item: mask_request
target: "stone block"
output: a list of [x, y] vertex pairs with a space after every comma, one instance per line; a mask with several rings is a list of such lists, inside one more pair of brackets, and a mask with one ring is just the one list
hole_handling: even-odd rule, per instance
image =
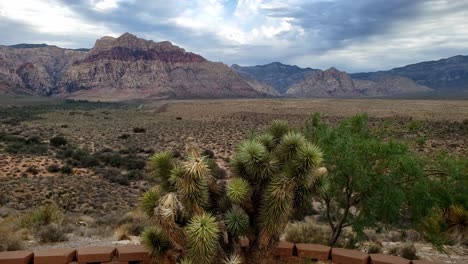
[[332, 247], [314, 244], [305, 244], [299, 243], [301, 244], [296, 244], [297, 254], [298, 252], [298, 257], [303, 258], [319, 260], [327, 260], [330, 258], [331, 248]]
[[115, 254], [116, 252], [116, 248], [111, 246], [103, 246], [101, 247], [97, 247], [79, 248], [77, 251], [77, 261], [80, 263], [85, 263], [106, 262], [110, 262]]
[[75, 260], [76, 250], [74, 249], [65, 248], [62, 248], [58, 249], [49, 249], [34, 251], [34, 264], [67, 264], [72, 261]]
[[33, 252], [31, 251], [8, 251], [4, 252], [0, 252], [0, 264], [28, 264], [32, 262], [33, 256]]
[[294, 243], [287, 242], [283, 241], [280, 241], [275, 248], [274, 253], [275, 256], [284, 257], [294, 256], [293, 255], [294, 247]]
[[144, 246], [140, 245], [130, 245], [126, 246], [118, 246], [117, 248], [117, 252], [118, 260], [121, 261], [129, 261], [127, 262], [136, 261], [145, 261], [150, 259], [148, 252]]
[[370, 254], [371, 264], [411, 264], [411, 261], [400, 257], [388, 255], [380, 254]]
[[340, 248], [333, 248], [331, 251], [332, 258], [332, 262], [335, 264], [368, 264], [369, 262], [369, 255], [360, 251], [344, 249]]

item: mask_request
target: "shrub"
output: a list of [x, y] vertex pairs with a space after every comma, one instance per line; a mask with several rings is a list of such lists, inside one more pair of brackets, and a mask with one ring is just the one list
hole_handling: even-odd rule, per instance
[[141, 127], [134, 127], [133, 130], [134, 133], [145, 133], [146, 131], [146, 129]]
[[413, 133], [418, 131], [422, 129], [423, 125], [424, 125], [422, 121], [418, 120], [413, 120], [408, 123], [407, 122], [406, 128], [407, 126], [408, 131]]
[[393, 246], [389, 248], [388, 253], [389, 255], [398, 256], [399, 254], [399, 248], [397, 246]]
[[206, 157], [210, 159], [212, 159], [216, 156], [215, 155], [213, 151], [209, 149], [206, 149], [202, 151], [201, 155]]
[[404, 244], [399, 250], [399, 255], [404, 258], [411, 260], [416, 260], [417, 258], [417, 251], [414, 245], [415, 244]]
[[67, 233], [67, 229], [61, 225], [55, 224], [52, 223], [42, 227], [36, 231], [34, 235], [38, 240], [39, 242], [44, 243], [60, 242], [69, 240], [66, 234]]
[[328, 238], [330, 234], [329, 227], [318, 225], [314, 220], [308, 219], [301, 222], [292, 223], [288, 224], [286, 231], [286, 240], [290, 242], [297, 243], [306, 243], [319, 244], [326, 245], [328, 242]]
[[130, 138], [130, 135], [128, 134], [123, 134], [119, 136], [118, 135], [118, 139], [120, 139], [124, 140]]
[[34, 175], [36, 175], [40, 172], [39, 171], [36, 167], [32, 166], [31, 166], [27, 168], [26, 172], [30, 173]]
[[60, 167], [58, 164], [52, 164], [48, 166], [46, 167], [48, 168], [46, 168], [48, 172], [54, 173], [59, 172], [61, 168]]
[[102, 173], [103, 177], [111, 182], [116, 183], [123, 185], [129, 185], [130, 183], [128, 178], [124, 175], [122, 173], [119, 169], [113, 168], [108, 168], [102, 171]]
[[382, 246], [376, 243], [371, 243], [368, 247], [367, 251], [365, 251], [369, 254], [377, 254], [382, 253]]
[[73, 168], [71, 166], [67, 165], [63, 166], [60, 169], [60, 171], [64, 174], [69, 174], [73, 173]]
[[5, 251], [12, 251], [19, 250], [23, 249], [24, 246], [22, 240], [11, 230], [9, 228], [4, 222], [0, 222], [0, 252]]
[[39, 229], [42, 227], [52, 224], [60, 224], [63, 222], [64, 218], [63, 212], [55, 205], [48, 205], [35, 209], [23, 215], [19, 220], [19, 225], [21, 228], [25, 228], [30, 230]]
[[50, 145], [54, 147], [59, 147], [67, 145], [68, 142], [67, 141], [63, 136], [57, 136], [50, 139]]

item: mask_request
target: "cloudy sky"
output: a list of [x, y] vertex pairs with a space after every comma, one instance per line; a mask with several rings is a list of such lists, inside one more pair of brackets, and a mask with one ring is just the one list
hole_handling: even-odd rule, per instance
[[468, 0], [151, 0], [147, 1], [135, 0], [0, 0], [0, 44], [7, 45], [22, 43], [47, 43], [69, 48], [88, 48], [93, 46], [96, 39], [105, 35], [118, 36], [125, 32], [130, 32], [138, 36], [156, 41], [168, 40], [190, 51], [198, 53], [211, 60], [232, 64], [250, 65], [265, 64], [275, 61], [302, 66], [325, 69], [333, 66], [350, 72], [386, 69], [426, 60], [434, 60], [459, 54], [468, 55]]

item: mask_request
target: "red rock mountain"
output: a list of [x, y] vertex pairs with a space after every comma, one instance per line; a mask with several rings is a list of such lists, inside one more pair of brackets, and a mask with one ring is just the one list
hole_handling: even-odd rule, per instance
[[19, 93], [99, 100], [118, 100], [152, 98], [214, 98], [259, 97], [275, 95], [275, 91], [270, 87], [246, 81], [226, 65], [221, 63], [210, 62], [201, 56], [184, 50], [168, 42], [155, 42], [142, 39], [127, 33], [117, 38], [104, 37], [96, 41], [95, 46], [89, 51], [69, 50], [51, 46], [42, 46], [31, 48], [16, 48], [0, 46], [0, 93]]
[[325, 71], [319, 71], [312, 73], [306, 77], [304, 81], [294, 85], [287, 90], [286, 95], [293, 97], [355, 97], [378, 96], [384, 96], [408, 93], [426, 92], [432, 89], [419, 85], [406, 77], [390, 75], [384, 75], [375, 80], [366, 80], [352, 79], [350, 75], [345, 72], [340, 71], [334, 68], [331, 68]]

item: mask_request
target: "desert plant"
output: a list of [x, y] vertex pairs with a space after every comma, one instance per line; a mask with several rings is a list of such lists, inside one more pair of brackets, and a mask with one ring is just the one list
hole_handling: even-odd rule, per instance
[[145, 133], [146, 131], [146, 129], [141, 127], [134, 127], [133, 130], [134, 133]]
[[286, 240], [290, 242], [297, 243], [302, 243], [323, 244], [327, 244], [330, 231], [329, 226], [319, 225], [312, 219], [306, 219], [308, 220], [288, 224], [286, 231]]
[[399, 255], [404, 258], [411, 260], [416, 260], [417, 258], [417, 251], [414, 245], [415, 244], [404, 244], [399, 250]]
[[60, 171], [60, 166], [57, 164], [52, 164], [48, 166], [46, 167], [48, 168], [46, 168], [48, 172], [55, 173]]
[[150, 189], [143, 194], [140, 200], [140, 206], [142, 210], [146, 213], [148, 217], [152, 217], [154, 213], [154, 209], [155, 209], [160, 198], [160, 192], [154, 189]]
[[46, 225], [35, 231], [34, 235], [38, 240], [39, 242], [44, 243], [59, 242], [66, 241], [69, 239], [66, 235], [67, 231], [66, 228], [60, 225], [51, 223], [53, 224]]
[[147, 248], [149, 252], [150, 256], [155, 257], [159, 256], [162, 254], [166, 253], [171, 247], [171, 242], [166, 236], [165, 232], [158, 227], [148, 227], [143, 231], [142, 236], [142, 242]]
[[377, 254], [382, 253], [382, 246], [376, 243], [371, 243], [368, 247], [367, 249], [367, 253], [370, 254]]
[[[155, 220], [156, 228], [164, 233], [173, 246], [165, 254], [175, 255], [180, 263], [220, 263], [224, 259], [226, 263], [238, 263], [247, 255], [251, 260], [253, 255], [265, 257], [279, 239], [295, 210], [295, 204], [311, 206], [312, 195], [326, 173], [326, 169], [321, 168], [322, 156], [320, 149], [311, 143], [299, 132], [293, 132], [285, 121], [274, 121], [266, 133], [253, 136], [239, 144], [236, 152], [231, 159], [230, 169], [235, 174], [229, 179], [219, 179], [213, 170], [215, 162], [207, 155], [201, 155], [195, 146], [188, 147], [186, 157], [176, 159], [172, 152], [162, 152], [154, 154], [149, 160], [150, 173], [160, 184], [160, 195], [150, 192], [145, 193], [142, 199], [143, 210]], [[248, 238], [250, 247], [244, 251], [240, 250], [241, 237]], [[159, 249], [158, 244], [143, 240], [151, 252]]]
[[[428, 162], [422, 157], [415, 155], [404, 142], [385, 141], [373, 134], [369, 127], [367, 115], [359, 115], [344, 120], [336, 127], [330, 127], [316, 120], [309, 127], [309, 137], [315, 139], [317, 145], [323, 149], [329, 176], [325, 178], [328, 182], [325, 191], [320, 194], [320, 198], [326, 207], [326, 217], [332, 231], [329, 241], [330, 245], [336, 244], [344, 227], [352, 226], [354, 231], [361, 233], [365, 227], [375, 227], [379, 223], [401, 226], [415, 223], [430, 212], [431, 208], [439, 202], [435, 195], [442, 196], [445, 183], [438, 190], [433, 186], [439, 177], [445, 173], [438, 168], [428, 171]], [[356, 208], [355, 212], [350, 212], [350, 208]], [[437, 190], [432, 194], [430, 190]]]
[[10, 228], [6, 222], [6, 220], [0, 220], [0, 252], [4, 251], [8, 251], [21, 250], [24, 246], [22, 241], [18, 235]]
[[64, 219], [64, 215], [62, 211], [57, 206], [53, 205], [48, 205], [35, 209], [27, 213], [20, 218], [18, 225], [23, 228], [34, 230], [39, 229], [45, 226], [52, 224], [61, 224]]
[[50, 139], [50, 145], [54, 147], [59, 147], [64, 146], [68, 143], [66, 139], [62, 136], [57, 136]]

